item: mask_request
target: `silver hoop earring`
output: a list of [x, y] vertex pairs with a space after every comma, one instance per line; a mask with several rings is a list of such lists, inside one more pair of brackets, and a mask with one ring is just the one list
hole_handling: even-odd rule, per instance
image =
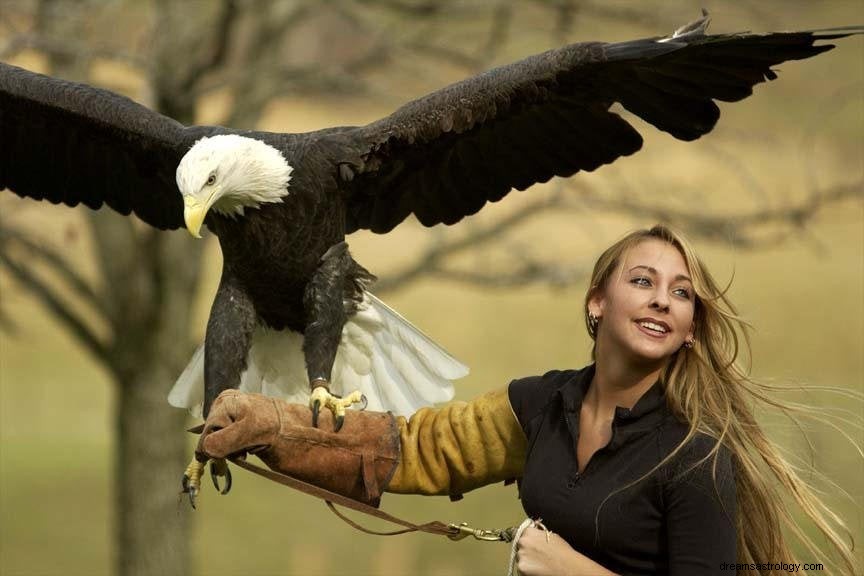
[[599, 325], [599, 318], [590, 311], [588, 313], [588, 321], [589, 333], [592, 337], [596, 335], [597, 329]]

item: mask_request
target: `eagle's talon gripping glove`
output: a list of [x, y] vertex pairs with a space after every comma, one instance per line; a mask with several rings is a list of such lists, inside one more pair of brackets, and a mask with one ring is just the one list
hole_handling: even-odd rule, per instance
[[378, 505], [381, 493], [390, 480], [398, 464], [400, 451], [399, 434], [395, 418], [389, 413], [357, 411], [347, 411], [341, 431], [335, 433], [332, 415], [326, 410], [320, 414], [317, 428], [312, 426], [312, 414], [308, 407], [261, 395], [227, 390], [216, 399], [207, 418], [196, 452], [200, 456], [217, 459], [253, 453], [273, 470], [331, 491], [374, 506]]

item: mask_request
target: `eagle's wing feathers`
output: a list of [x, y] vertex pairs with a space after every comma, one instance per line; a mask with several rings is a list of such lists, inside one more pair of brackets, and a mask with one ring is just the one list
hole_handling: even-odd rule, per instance
[[355, 130], [352, 135], [353, 157], [341, 168], [347, 200], [347, 228], [387, 232], [413, 213], [424, 225], [452, 224], [481, 209], [486, 202], [500, 200], [513, 188], [521, 190], [555, 176], [569, 176], [580, 170], [591, 170], [639, 150], [643, 140], [633, 127], [609, 108], [615, 102], [662, 130], [682, 140], [693, 140], [710, 131], [720, 116], [714, 100], [737, 101], [751, 95], [754, 84], [776, 77], [770, 67], [788, 60], [807, 58], [834, 47], [830, 45], [814, 46], [816, 40], [828, 40], [864, 31], [861, 27], [812, 32], [757, 34], [704, 35], [704, 22], [685, 29], [677, 36], [609, 44], [587, 43], [571, 45], [485, 72], [409, 103], [387, 117]]
[[81, 203], [95, 209], [104, 204], [125, 215], [133, 212], [146, 222], [160, 229], [174, 229], [183, 226], [183, 203], [175, 182], [175, 170], [182, 156], [194, 141], [213, 130], [206, 128], [190, 128], [110, 91], [41, 75], [0, 62], [0, 132], [3, 142], [0, 152], [0, 189], [7, 188], [19, 195], [74, 206]]

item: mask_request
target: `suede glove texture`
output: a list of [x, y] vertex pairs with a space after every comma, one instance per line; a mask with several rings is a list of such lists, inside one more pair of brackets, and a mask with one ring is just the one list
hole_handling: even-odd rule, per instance
[[227, 390], [216, 399], [206, 420], [196, 451], [199, 456], [214, 459], [229, 458], [252, 452], [272, 470], [371, 505], [378, 506], [381, 493], [389, 482], [398, 464], [400, 456], [399, 433], [394, 416], [388, 413], [348, 410], [341, 431], [334, 432], [334, 420], [329, 410], [321, 410], [317, 428], [313, 427], [311, 411], [308, 407], [261, 395]]
[[482, 395], [468, 402], [455, 401], [439, 408], [422, 408], [408, 419], [396, 417], [401, 440], [401, 461], [386, 489], [390, 492], [415, 494], [444, 495], [457, 499], [464, 493], [484, 485], [521, 477], [527, 452], [527, 439], [510, 405], [507, 387]]

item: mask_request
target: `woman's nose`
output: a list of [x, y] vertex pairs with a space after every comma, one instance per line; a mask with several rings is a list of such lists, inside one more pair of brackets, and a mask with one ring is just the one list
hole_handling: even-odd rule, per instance
[[651, 308], [659, 310], [665, 312], [669, 312], [669, 299], [662, 293], [656, 293], [651, 303]]

